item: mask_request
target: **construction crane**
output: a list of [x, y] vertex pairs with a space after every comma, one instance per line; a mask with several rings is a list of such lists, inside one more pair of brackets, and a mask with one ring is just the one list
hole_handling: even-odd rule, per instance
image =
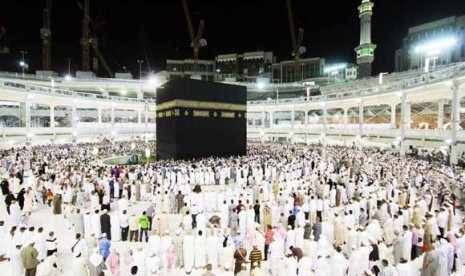
[[183, 7], [188, 27], [189, 34], [191, 41], [191, 46], [193, 49], [194, 56], [193, 54], [194, 68], [192, 70], [197, 71], [198, 62], [199, 56], [199, 52], [200, 48], [206, 46], [207, 44], [207, 40], [203, 38], [204, 21], [200, 19], [199, 26], [197, 31], [197, 35], [195, 37], [192, 21], [191, 19], [188, 5], [187, 0], [182, 0]]
[[90, 62], [90, 40], [89, 36], [90, 32], [89, 27], [89, 23], [90, 19], [89, 14], [89, 0], [83, 0], [83, 5], [81, 4], [84, 14], [82, 24], [82, 36], [81, 40], [82, 50], [82, 70], [85, 71], [90, 71], [89, 60]]
[[91, 46], [94, 53], [97, 57], [105, 69], [107, 73], [108, 77], [113, 78], [114, 76], [114, 75], [111, 69], [101, 53], [98, 48], [98, 44], [96, 39], [92, 38], [90, 41]]
[[[98, 40], [96, 37], [96, 30], [104, 24], [106, 23], [106, 20], [103, 20], [96, 22], [93, 21], [89, 14], [89, 0], [84, 0], [84, 5], [78, 1], [77, 2], [78, 7], [84, 12], [83, 29], [83, 38], [81, 39], [81, 43], [83, 47], [83, 71], [89, 71], [90, 69], [89, 60], [90, 62], [90, 47], [92, 47], [93, 52], [97, 57], [104, 68], [107, 74], [110, 78], [114, 77], [114, 74], [98, 48]], [[89, 23], [94, 23], [94, 27], [94, 33], [92, 37], [90, 35]]]
[[2, 26], [1, 28], [0, 26], [0, 41], [1, 41], [6, 32], [6, 28]]
[[45, 8], [43, 10], [43, 26], [40, 30], [41, 37], [42, 41], [42, 69], [45, 70], [51, 70], [51, 16], [52, 4], [52, 0], [46, 0]]
[[[7, 31], [5, 27], [1, 26], [0, 27], [0, 41], [1, 43], [2, 39], [6, 33], [6, 31]], [[6, 46], [2, 47], [4, 48], [0, 48], [0, 54], [8, 54], [9, 52], [9, 48]]]
[[291, 38], [291, 43], [293, 48], [292, 53], [293, 59], [294, 57], [295, 69], [295, 81], [301, 80], [300, 56], [306, 52], [306, 48], [302, 45], [304, 32], [303, 28], [299, 28], [298, 32], [299, 30], [297, 41], [296, 38], [294, 20], [292, 9], [291, 0], [286, 0], [286, 1], [289, 23]]

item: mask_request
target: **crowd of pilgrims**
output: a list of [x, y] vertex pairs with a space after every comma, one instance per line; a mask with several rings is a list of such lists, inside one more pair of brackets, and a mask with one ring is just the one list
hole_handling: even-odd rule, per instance
[[[383, 275], [464, 275], [465, 249], [465, 235], [460, 208], [464, 178], [448, 166], [423, 159], [404, 157], [370, 148], [313, 145], [249, 144], [247, 156], [184, 161], [166, 160], [151, 164], [128, 166], [106, 166], [94, 159], [128, 154], [134, 146], [127, 142], [52, 145], [10, 149], [1, 152], [0, 171], [4, 177], [1, 185], [7, 216], [0, 219], [0, 267], [8, 267], [9, 275], [216, 275], [220, 276], [239, 275], [329, 275]], [[65, 224], [59, 226], [68, 229], [68, 236], [56, 236], [57, 229], [46, 229], [41, 225], [32, 225], [30, 220], [44, 209], [47, 214], [44, 218], [64, 217]], [[70, 241], [67, 253], [57, 250], [59, 242]], [[135, 142], [136, 151], [155, 144]], [[72, 258], [70, 267], [63, 266], [65, 256]], [[97, 146], [98, 156], [93, 152]]]

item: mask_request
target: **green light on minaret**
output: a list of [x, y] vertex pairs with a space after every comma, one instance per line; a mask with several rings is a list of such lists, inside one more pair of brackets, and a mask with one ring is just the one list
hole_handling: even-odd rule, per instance
[[374, 60], [376, 45], [371, 42], [371, 19], [373, 12], [374, 3], [369, 0], [362, 0], [362, 3], [358, 6], [360, 22], [360, 42], [359, 46], [354, 49], [356, 53], [357, 57], [357, 63], [359, 66], [359, 77], [363, 78], [371, 76], [371, 65]]
[[362, 2], [362, 3], [358, 8], [360, 14], [367, 12], [372, 12], [372, 9], [374, 5], [372, 2], [366, 1], [367, 2]]

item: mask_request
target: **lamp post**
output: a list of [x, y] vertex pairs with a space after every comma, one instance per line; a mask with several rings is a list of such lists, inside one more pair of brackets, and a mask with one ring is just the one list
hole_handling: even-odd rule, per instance
[[29, 67], [28, 66], [25, 61], [25, 56], [27, 53], [27, 51], [25, 51], [21, 50], [20, 52], [22, 57], [20, 63], [21, 68], [22, 66], [22, 76], [24, 79], [25, 75], [25, 68]]
[[379, 85], [382, 85], [383, 83], [383, 76], [389, 74], [386, 72], [382, 72], [384, 73], [380, 73], [379, 76]]
[[139, 65], [139, 80], [141, 80], [142, 70], [142, 63], [145, 61], [141, 59], [137, 59], [137, 61]]
[[430, 61], [433, 60], [434, 62], [433, 68], [435, 64], [435, 60], [439, 58], [440, 57], [436, 56], [434, 57], [430, 57], [425, 59], [425, 68], [424, 68], [426, 76], [426, 80], [424, 81], [429, 82], [430, 65]]
[[453, 48], [457, 44], [458, 40], [456, 36], [446, 36], [431, 41], [431, 40], [417, 45], [413, 48], [413, 52], [420, 55], [420, 63], [423, 61], [422, 56], [430, 56], [425, 59], [425, 66], [424, 70], [427, 75], [429, 74], [429, 61], [438, 58], [438, 55], [442, 53], [444, 50]]
[[339, 70], [343, 70], [347, 68], [347, 64], [345, 63], [340, 63], [342, 64], [338, 64], [326, 67], [324, 70], [324, 73], [328, 75], [327, 82], [327, 83], [329, 86], [330, 76], [334, 76], [336, 80], [336, 76], [339, 72]]
[[68, 75], [71, 76], [71, 59], [69, 58], [67, 58], [68, 64]]
[[315, 85], [315, 82], [304, 82], [303, 85], [306, 89], [306, 101], [309, 101], [310, 95], [310, 93], [311, 87]]
[[220, 77], [221, 69], [217, 68], [216, 70], [217, 76], [217, 82], [220, 82]]
[[301, 79], [303, 82], [304, 78], [304, 63], [301, 63]]

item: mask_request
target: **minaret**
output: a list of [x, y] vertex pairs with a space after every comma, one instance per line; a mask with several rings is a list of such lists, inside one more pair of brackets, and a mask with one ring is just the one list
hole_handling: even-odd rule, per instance
[[374, 60], [374, 53], [377, 45], [371, 43], [371, 23], [372, 11], [374, 3], [369, 0], [362, 0], [361, 6], [358, 6], [360, 22], [360, 45], [354, 49], [357, 55], [357, 64], [359, 65], [358, 72], [358, 79], [364, 78], [371, 77], [372, 73], [372, 63]]

